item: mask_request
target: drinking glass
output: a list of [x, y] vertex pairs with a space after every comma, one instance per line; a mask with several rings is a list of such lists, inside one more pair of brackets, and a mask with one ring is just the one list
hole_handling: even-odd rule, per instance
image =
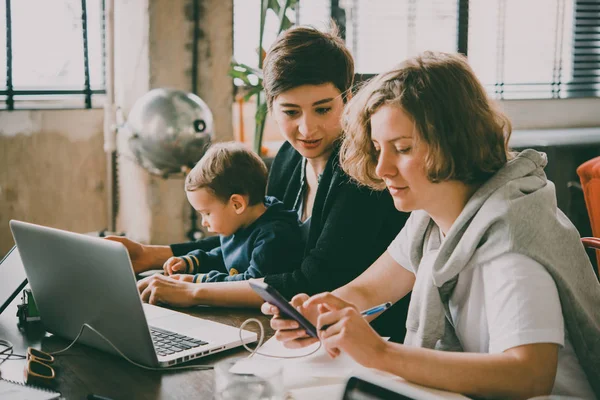
[[215, 400], [284, 400], [283, 375], [283, 368], [280, 362], [272, 360], [254, 360], [246, 358], [231, 358], [217, 363], [214, 368], [215, 376]]

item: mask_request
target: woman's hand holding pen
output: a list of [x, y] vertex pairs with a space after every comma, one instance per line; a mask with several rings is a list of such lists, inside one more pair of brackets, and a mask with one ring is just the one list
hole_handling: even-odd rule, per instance
[[312, 297], [304, 303], [303, 308], [312, 308], [316, 306], [320, 314], [317, 323], [317, 329], [319, 333], [319, 337], [330, 356], [336, 357], [343, 351], [347, 353], [357, 362], [367, 367], [374, 367], [376, 362], [385, 351], [387, 342], [377, 334], [364, 317], [354, 305], [350, 304], [330, 293], [322, 293]]

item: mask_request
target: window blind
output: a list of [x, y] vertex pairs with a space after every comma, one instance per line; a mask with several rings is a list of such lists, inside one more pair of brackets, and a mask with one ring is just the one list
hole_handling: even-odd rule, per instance
[[554, 98], [563, 97], [563, 91], [571, 73], [569, 66], [571, 57], [570, 43], [573, 30], [572, 15], [572, 1], [558, 0], [470, 0], [469, 7], [468, 57], [471, 65], [492, 96], [501, 99], [538, 98]]
[[574, 97], [591, 96], [596, 97], [600, 96], [600, 0], [588, 1], [576, 0], [574, 10], [574, 25], [572, 51], [572, 76], [567, 86], [566, 93], [568, 97]]
[[[346, 42], [354, 57], [357, 76], [367, 78], [392, 67], [404, 59], [426, 50], [434, 50], [452, 52], [458, 51], [467, 55], [471, 65], [491, 96], [498, 99], [532, 99], [600, 96], [600, 0], [300, 0], [298, 13], [300, 24], [308, 24], [323, 28], [332, 16], [345, 34]], [[245, 7], [256, 0], [236, 0], [233, 7]]]
[[360, 74], [375, 74], [392, 67], [407, 58], [426, 50], [432, 50], [452, 52], [457, 50], [458, 14], [457, 0], [350, 0], [343, 3], [346, 13], [346, 41], [355, 59], [356, 72]]

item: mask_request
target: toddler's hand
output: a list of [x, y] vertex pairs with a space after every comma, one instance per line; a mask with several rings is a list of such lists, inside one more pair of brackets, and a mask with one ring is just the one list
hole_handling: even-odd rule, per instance
[[164, 274], [169, 275], [178, 274], [187, 272], [188, 266], [185, 260], [179, 257], [170, 257], [163, 265]]

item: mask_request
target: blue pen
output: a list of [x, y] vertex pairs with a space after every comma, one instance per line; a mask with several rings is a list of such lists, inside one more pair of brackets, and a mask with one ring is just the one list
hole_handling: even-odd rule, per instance
[[384, 311], [392, 306], [392, 302], [386, 302], [386, 303], [379, 305], [363, 311], [361, 313], [362, 316], [369, 316]]
[[[392, 306], [392, 302], [387, 302], [360, 312], [361, 316], [368, 316], [376, 314], [386, 310]], [[332, 325], [325, 325], [320, 328], [320, 330], [325, 330]]]

